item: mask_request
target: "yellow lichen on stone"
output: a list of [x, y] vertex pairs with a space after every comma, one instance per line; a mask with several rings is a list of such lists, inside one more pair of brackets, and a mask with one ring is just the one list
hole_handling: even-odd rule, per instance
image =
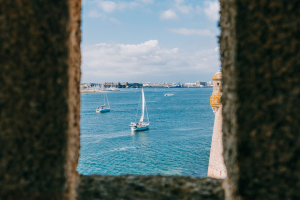
[[213, 94], [210, 98], [210, 103], [212, 107], [218, 106], [222, 104], [220, 102], [221, 94]]
[[221, 105], [220, 98], [221, 100], [222, 92], [222, 72], [220, 71], [216, 73], [213, 78], [213, 92], [211, 97], [210, 98], [210, 103], [212, 107], [214, 113], [216, 113], [218, 109]]
[[222, 72], [221, 71], [217, 72], [213, 77], [212, 80], [221, 80], [222, 78]]

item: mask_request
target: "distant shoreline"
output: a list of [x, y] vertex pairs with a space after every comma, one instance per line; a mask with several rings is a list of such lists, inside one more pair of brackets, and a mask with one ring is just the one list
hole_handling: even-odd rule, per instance
[[80, 93], [98, 93], [107, 92], [109, 91], [97, 90], [80, 90]]

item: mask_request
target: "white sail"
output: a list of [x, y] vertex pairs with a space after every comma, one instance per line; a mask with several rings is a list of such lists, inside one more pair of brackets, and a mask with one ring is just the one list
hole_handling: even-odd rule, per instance
[[140, 120], [140, 122], [143, 122], [144, 118], [145, 103], [145, 100], [143, 88], [142, 89], [142, 111], [140, 112], [142, 112]]
[[[139, 123], [132, 122], [129, 126], [129, 128], [130, 126], [132, 131], [143, 131], [149, 129], [149, 121], [147, 109], [146, 104], [144, 92], [143, 87], [142, 89], [142, 102], [141, 117]], [[145, 113], [145, 109], [146, 109], [148, 122], [144, 122]]]

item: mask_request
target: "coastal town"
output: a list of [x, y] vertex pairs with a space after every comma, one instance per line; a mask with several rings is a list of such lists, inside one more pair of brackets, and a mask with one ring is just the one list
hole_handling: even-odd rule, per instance
[[212, 84], [210, 80], [209, 82], [203, 81], [198, 81], [194, 83], [152, 83], [148, 82], [142, 83], [136, 83], [122, 82], [124, 83], [118, 82], [114, 82], [94, 83], [81, 83], [80, 87], [80, 91], [82, 92], [87, 91], [119, 91], [120, 88], [195, 88], [208, 87], [212, 87]]

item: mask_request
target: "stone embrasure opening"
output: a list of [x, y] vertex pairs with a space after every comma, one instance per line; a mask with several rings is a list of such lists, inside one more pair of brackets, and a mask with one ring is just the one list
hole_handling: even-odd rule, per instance
[[[32, 1], [0, 0], [0, 177], [0, 199], [73, 199], [102, 199], [225, 199], [221, 180], [206, 178], [148, 176], [77, 176], [76, 168], [78, 160], [79, 146], [79, 107], [80, 97], [79, 93], [80, 73], [80, 22], [81, 0], [44, 1], [40, 0]], [[224, 89], [222, 99], [224, 160], [227, 167], [226, 192], [227, 199], [300, 199], [300, 161], [299, 157], [300, 147], [300, 114], [300, 72], [299, 68], [300, 64], [300, 5], [299, 0], [274, 0], [270, 1], [256, 0], [247, 1], [235, 0], [220, 0], [221, 14], [220, 25], [221, 29], [220, 49], [223, 74], [222, 85]], [[211, 100], [213, 108], [220, 103], [217, 94]]]

